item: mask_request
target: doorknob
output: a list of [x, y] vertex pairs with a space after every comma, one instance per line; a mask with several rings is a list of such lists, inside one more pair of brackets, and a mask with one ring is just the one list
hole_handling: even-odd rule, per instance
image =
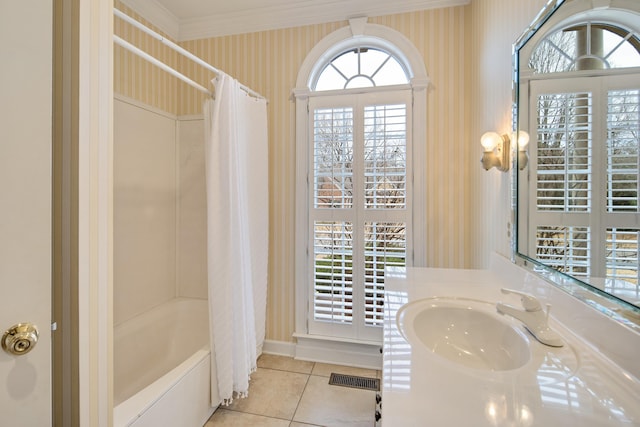
[[23, 355], [29, 352], [37, 343], [39, 334], [37, 326], [30, 323], [20, 323], [13, 326], [4, 332], [1, 343], [2, 347], [7, 353], [15, 355]]

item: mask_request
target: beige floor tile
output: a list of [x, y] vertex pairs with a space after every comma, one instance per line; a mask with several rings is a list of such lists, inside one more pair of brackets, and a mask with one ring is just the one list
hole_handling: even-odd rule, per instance
[[294, 416], [293, 421], [330, 427], [370, 427], [374, 424], [375, 408], [375, 392], [371, 391], [338, 386], [329, 385], [326, 377], [312, 375], [308, 382], [301, 400]]
[[288, 426], [291, 427], [324, 427], [322, 426], [318, 426], [313, 424], [299, 423], [294, 421]]
[[290, 423], [288, 420], [279, 419], [244, 413], [219, 408], [211, 417], [204, 427], [277, 427], [288, 427]]
[[347, 375], [359, 376], [364, 377], [377, 378], [376, 370], [337, 365], [321, 363], [316, 363], [311, 374], [320, 376], [329, 377], [331, 373], [337, 373]]
[[264, 354], [257, 360], [258, 367], [301, 373], [310, 374], [314, 366], [314, 362], [296, 360], [292, 357]]
[[252, 374], [249, 389], [249, 396], [244, 399], [235, 399], [228, 409], [252, 414], [291, 420], [305, 387], [309, 375], [262, 368], [258, 368], [256, 372]]

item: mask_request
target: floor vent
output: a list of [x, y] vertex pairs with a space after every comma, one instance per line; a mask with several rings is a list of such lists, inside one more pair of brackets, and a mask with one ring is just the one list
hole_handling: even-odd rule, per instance
[[380, 390], [380, 380], [375, 378], [362, 377], [356, 376], [333, 373], [331, 373], [329, 381], [329, 385], [334, 385], [347, 387], [367, 390], [378, 391]]

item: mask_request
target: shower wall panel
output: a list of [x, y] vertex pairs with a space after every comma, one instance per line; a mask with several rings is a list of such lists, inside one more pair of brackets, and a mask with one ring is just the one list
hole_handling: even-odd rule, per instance
[[118, 324], [150, 309], [176, 296], [176, 123], [176, 118], [118, 97], [114, 102], [114, 323]]
[[199, 117], [182, 117], [177, 120], [178, 134], [178, 227], [178, 248], [177, 257], [178, 295], [186, 297], [207, 298], [207, 238], [204, 144], [204, 127], [203, 118]]

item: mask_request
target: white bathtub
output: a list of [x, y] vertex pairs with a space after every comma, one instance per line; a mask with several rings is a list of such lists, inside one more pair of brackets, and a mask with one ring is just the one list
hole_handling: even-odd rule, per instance
[[202, 427], [215, 409], [210, 406], [210, 354], [208, 342], [208, 309], [206, 300], [183, 298], [177, 298], [114, 327], [114, 427], [133, 426], [137, 427], [158, 426]]

